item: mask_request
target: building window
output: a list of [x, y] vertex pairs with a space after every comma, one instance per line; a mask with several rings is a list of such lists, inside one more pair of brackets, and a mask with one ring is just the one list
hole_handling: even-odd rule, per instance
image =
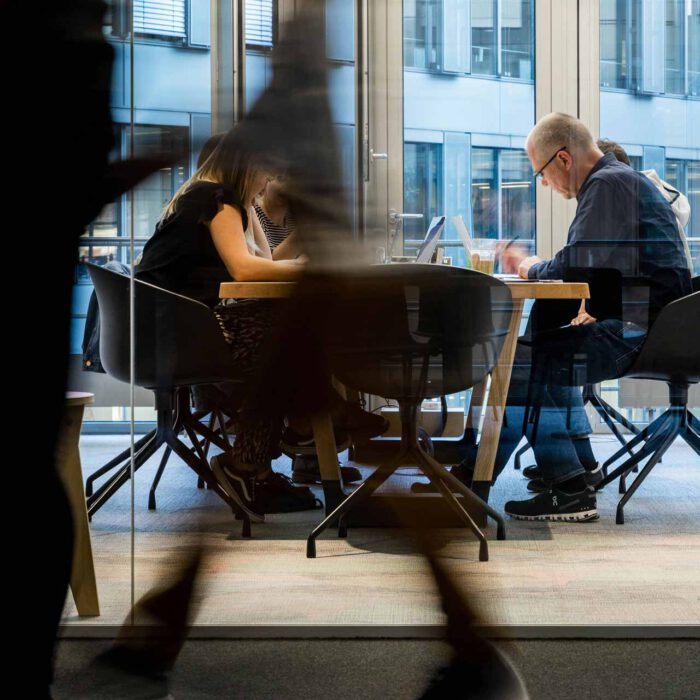
[[653, 94], [700, 96], [700, 0], [600, 0], [600, 75], [601, 87]]
[[517, 236], [521, 241], [535, 240], [535, 191], [532, 170], [526, 155], [522, 150], [475, 147], [472, 151], [472, 215], [474, 236], [478, 238], [513, 238]]
[[[423, 214], [423, 220], [408, 219], [404, 221], [404, 255], [414, 255], [423, 239], [431, 218], [443, 214], [442, 173], [442, 144], [405, 142], [404, 147], [404, 212]], [[399, 251], [393, 251], [395, 255]]]
[[135, 35], [154, 36], [160, 38], [186, 39], [186, 15], [185, 0], [134, 0], [133, 9], [133, 30]]
[[686, 193], [690, 202], [691, 215], [689, 223], [686, 231], [691, 252], [694, 263], [694, 270], [695, 274], [700, 274], [700, 161], [689, 161], [687, 164], [687, 188]]
[[533, 80], [533, 34], [534, 20], [532, 11], [533, 7], [531, 0], [501, 0], [501, 65], [500, 74], [506, 77]]
[[404, 5], [404, 66], [432, 70], [441, 70], [442, 56], [442, 0], [405, 0]]
[[246, 0], [245, 7], [245, 24], [246, 46], [263, 49], [272, 48], [274, 43], [274, 24], [275, 4], [274, 0]]

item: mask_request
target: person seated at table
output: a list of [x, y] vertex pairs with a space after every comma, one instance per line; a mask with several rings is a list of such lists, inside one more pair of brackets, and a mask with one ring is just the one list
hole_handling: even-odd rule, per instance
[[255, 205], [255, 211], [275, 260], [291, 259], [295, 258], [301, 253], [296, 233], [296, 228], [285, 193], [286, 174], [280, 173], [267, 182]]
[[[255, 204], [248, 212], [248, 218], [252, 225], [254, 240], [259, 249], [257, 254], [268, 259], [283, 260], [299, 259], [299, 250], [294, 223], [284, 191], [284, 184], [288, 178], [283, 173], [267, 177], [265, 185], [254, 200]], [[342, 445], [349, 437], [353, 440], [366, 440], [385, 433], [389, 426], [388, 421], [380, 416], [364, 410], [358, 401], [345, 400], [336, 391], [330, 391], [329, 402], [337, 443]], [[282, 445], [285, 452], [303, 456], [293, 461], [292, 482], [303, 484], [321, 483], [321, 475], [310, 423], [299, 417], [286, 418], [287, 426], [282, 434]], [[213, 405], [235, 406], [240, 396], [240, 385], [232, 381], [194, 388], [195, 407], [205, 409]], [[204, 144], [197, 159], [197, 169], [201, 168], [224, 137], [225, 133], [213, 134]], [[341, 472], [344, 483], [349, 483], [361, 480], [362, 476], [357, 468], [350, 466], [341, 466]]]
[[[222, 136], [198, 169], [178, 190], [165, 209], [135, 271], [137, 278], [204, 303], [213, 310], [231, 352], [232, 368], [236, 375], [252, 377], [259, 371], [263, 344], [275, 322], [275, 304], [266, 300], [245, 300], [224, 305], [219, 302], [219, 285], [226, 281], [292, 281], [299, 278], [304, 267], [291, 261], [273, 261], [256, 242], [252, 225], [254, 197], [263, 189], [271, 169], [241, 142], [235, 128]], [[211, 466], [222, 486], [235, 501], [253, 510], [261, 510], [272, 501], [278, 501], [275, 510], [296, 510], [315, 506], [315, 500], [309, 489], [296, 487], [285, 477], [272, 471], [271, 458], [278, 456], [283, 417], [279, 407], [269, 405], [264, 412], [257, 401], [253, 407], [245, 403], [235, 416], [235, 441], [231, 450], [212, 459]]]
[[[525, 405], [535, 397], [540, 410], [537, 438], [533, 446], [538, 468], [535, 475], [545, 482], [547, 489], [531, 499], [507, 502], [505, 512], [519, 519], [584, 521], [598, 518], [595, 490], [587, 483], [585, 468], [580, 456], [584, 441], [573, 441], [566, 425], [566, 409], [581, 393], [560, 389], [570, 384], [573, 359], [584, 363], [585, 377], [577, 384], [594, 383], [623, 376], [633, 364], [656, 312], [667, 303], [690, 292], [690, 274], [672, 209], [648, 178], [616, 160], [614, 154], [602, 154], [587, 127], [575, 117], [555, 112], [541, 119], [527, 137], [526, 150], [537, 179], [566, 199], [577, 199], [577, 211], [568, 232], [567, 245], [550, 260], [542, 260], [513, 244], [502, 252], [502, 264], [506, 272], [516, 272], [526, 280], [571, 280], [577, 269], [618, 270], [622, 279], [633, 278], [644, 281], [647, 298], [641, 298], [634, 289], [617, 291], [626, 298], [617, 317], [597, 319], [590, 314], [542, 333], [532, 347], [519, 344], [510, 385], [504, 421], [494, 467], [494, 476], [500, 473], [521, 440]], [[473, 458], [461, 466], [469, 482]]]

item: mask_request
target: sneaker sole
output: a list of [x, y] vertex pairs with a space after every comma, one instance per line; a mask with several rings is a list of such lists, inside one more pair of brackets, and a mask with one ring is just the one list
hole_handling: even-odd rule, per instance
[[[280, 445], [280, 450], [286, 455], [290, 457], [299, 456], [317, 456], [317, 452], [315, 444], [314, 442], [309, 445], [292, 445], [282, 442]], [[341, 443], [336, 445], [336, 449], [338, 453], [345, 451], [349, 447], [350, 443], [349, 439], [347, 439]]]
[[564, 514], [544, 514], [532, 516], [510, 513], [505, 510], [506, 514], [515, 519], [529, 521], [557, 521], [582, 522], [593, 521], [599, 519], [599, 515], [596, 509], [587, 511], [582, 511], [578, 513]]
[[228, 477], [222, 468], [218, 464], [217, 458], [213, 458], [210, 463], [211, 468], [226, 493], [249, 518], [252, 522], [261, 523], [265, 522], [264, 516], [251, 510], [249, 506], [240, 497], [237, 492], [232, 486]]

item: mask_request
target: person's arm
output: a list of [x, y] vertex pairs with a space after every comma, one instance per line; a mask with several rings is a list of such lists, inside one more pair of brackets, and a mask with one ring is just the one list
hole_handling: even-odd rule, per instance
[[241, 282], [260, 281], [292, 281], [300, 277], [304, 267], [280, 261], [275, 261], [251, 255], [246, 242], [241, 214], [237, 209], [229, 205], [224, 205], [209, 224], [211, 236], [218, 253], [234, 280]]
[[279, 245], [274, 250], [271, 257], [275, 260], [287, 260], [295, 258], [300, 254], [300, 250], [298, 248], [298, 241], [296, 231], [292, 231], [288, 237]]

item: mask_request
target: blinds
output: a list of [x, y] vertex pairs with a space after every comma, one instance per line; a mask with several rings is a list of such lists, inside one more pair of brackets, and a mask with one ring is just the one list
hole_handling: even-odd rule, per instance
[[269, 47], [273, 47], [273, 4], [274, 0], [246, 0], [245, 5], [245, 22], [246, 44], [256, 46]]
[[133, 9], [133, 30], [135, 34], [144, 34], [171, 37], [186, 38], [186, 21], [185, 0], [134, 0]]

